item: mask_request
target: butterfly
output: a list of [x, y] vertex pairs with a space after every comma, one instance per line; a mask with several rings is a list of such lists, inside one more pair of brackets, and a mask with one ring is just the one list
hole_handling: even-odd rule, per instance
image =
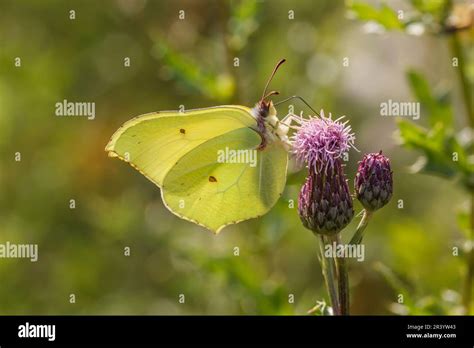
[[163, 202], [172, 213], [183, 219], [193, 222], [206, 228], [217, 234], [227, 225], [262, 216], [272, 208], [282, 194], [286, 181], [289, 143], [288, 138], [289, 126], [284, 119], [278, 120], [273, 102], [267, 98], [278, 93], [274, 91], [266, 94], [268, 86], [276, 71], [286, 61], [282, 59], [275, 67], [266, 85], [261, 98], [253, 108], [236, 105], [228, 105], [183, 111], [163, 111], [141, 115], [126, 122], [112, 136], [105, 149], [110, 157], [116, 157], [128, 163], [160, 188]]

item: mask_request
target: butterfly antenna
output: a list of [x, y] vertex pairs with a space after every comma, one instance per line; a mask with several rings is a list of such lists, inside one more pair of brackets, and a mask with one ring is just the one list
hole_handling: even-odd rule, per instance
[[[263, 100], [267, 97], [266, 95], [267, 89], [276, 72], [281, 65], [287, 60], [285, 59], [281, 59], [276, 65], [271, 74], [265, 86], [262, 96], [261, 100]], [[271, 93], [269, 93], [269, 95], [276, 94], [273, 92]]]
[[294, 95], [294, 96], [289, 97], [274, 104], [276, 106], [277, 106], [290, 100], [294, 99], [298, 99], [304, 103], [309, 109], [315, 113], [315, 115], [319, 116], [320, 117], [319, 113], [313, 108], [309, 105], [309, 103], [304, 100], [301, 96]]
[[262, 99], [267, 99], [269, 97], [273, 95], [279, 95], [279, 92], [277, 91], [272, 91], [268, 93], [261, 99], [264, 100]]

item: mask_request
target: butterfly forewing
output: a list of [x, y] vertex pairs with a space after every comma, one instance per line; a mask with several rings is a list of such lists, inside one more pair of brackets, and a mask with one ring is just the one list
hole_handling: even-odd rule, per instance
[[164, 177], [180, 158], [195, 148], [209, 140], [239, 128], [256, 127], [256, 122], [250, 113], [250, 109], [238, 106], [223, 106], [211, 108], [192, 110], [183, 113], [175, 112], [162, 112], [143, 115], [126, 122], [112, 137], [106, 148], [110, 156], [117, 157], [129, 163], [157, 185], [162, 186]]

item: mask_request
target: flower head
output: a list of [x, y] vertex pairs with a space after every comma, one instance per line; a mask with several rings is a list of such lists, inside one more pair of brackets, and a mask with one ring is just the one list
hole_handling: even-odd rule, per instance
[[321, 117], [311, 117], [307, 119], [300, 118], [298, 121], [300, 124], [297, 131], [293, 137], [292, 142], [293, 151], [297, 160], [301, 163], [305, 162], [309, 167], [313, 167], [318, 173], [325, 169], [333, 167], [336, 159], [337, 160], [352, 147], [354, 148], [355, 137], [349, 125], [347, 125], [348, 121], [342, 122], [342, 117], [332, 121], [331, 114], [327, 118], [321, 110]]
[[300, 218], [304, 226], [317, 234], [330, 235], [336, 234], [342, 230], [352, 219], [354, 214], [352, 199], [340, 159], [335, 159], [332, 167], [330, 167], [325, 171], [318, 174], [311, 166], [309, 169], [309, 174], [305, 182], [300, 191], [298, 203], [298, 210]]
[[333, 121], [330, 114], [327, 118], [321, 110], [321, 117], [311, 117], [307, 119], [300, 118], [297, 120], [299, 124], [298, 129], [292, 139], [292, 147], [297, 160], [307, 164], [309, 173], [305, 183], [300, 190], [298, 205], [298, 211], [304, 226], [318, 234], [329, 235], [339, 233], [352, 219], [354, 214], [352, 199], [344, 172], [341, 158], [354, 144], [355, 137], [347, 123], [341, 121], [342, 117]]
[[362, 161], [360, 161], [354, 184], [356, 196], [357, 198], [367, 210], [372, 211], [379, 209], [388, 203], [391, 198], [393, 190], [393, 184], [392, 173], [389, 159], [382, 154], [382, 150], [378, 153], [372, 153], [364, 155]]

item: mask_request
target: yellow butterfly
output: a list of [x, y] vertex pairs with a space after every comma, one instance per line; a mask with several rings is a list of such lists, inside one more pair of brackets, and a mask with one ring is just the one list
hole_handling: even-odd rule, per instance
[[155, 112], [139, 116], [128, 121], [114, 133], [105, 149], [111, 157], [117, 157], [127, 162], [160, 188], [164, 204], [173, 214], [202, 226], [217, 234], [225, 226], [245, 220], [258, 217], [268, 212], [281, 196], [286, 182], [288, 155], [288, 137], [289, 125], [277, 118], [275, 108], [269, 97], [278, 93], [274, 91], [266, 94], [268, 86], [279, 66], [285, 62], [283, 58], [275, 67], [266, 85], [261, 100], [252, 108], [236, 105], [226, 105], [180, 112], [174, 111]]

